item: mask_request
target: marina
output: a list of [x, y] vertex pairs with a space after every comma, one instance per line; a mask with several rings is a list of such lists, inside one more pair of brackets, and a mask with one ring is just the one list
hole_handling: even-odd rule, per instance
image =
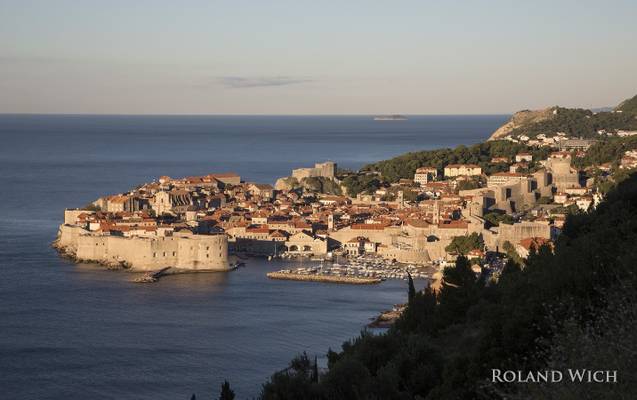
[[354, 277], [350, 276], [328, 275], [295, 273], [290, 270], [282, 270], [282, 271], [266, 273], [266, 276], [271, 279], [305, 281], [332, 283], [355, 284], [377, 284], [383, 281], [378, 278]]
[[427, 279], [431, 278], [431, 271], [427, 271], [427, 267], [394, 263], [390, 264], [381, 259], [365, 257], [362, 256], [355, 259], [350, 260], [345, 264], [341, 264], [337, 262], [331, 263], [326, 263], [322, 262], [317, 265], [306, 267], [300, 267], [292, 269], [284, 269], [273, 273], [269, 273], [268, 277], [274, 279], [283, 279], [326, 282], [333, 283], [379, 283], [388, 279], [407, 280], [411, 274], [412, 279]]

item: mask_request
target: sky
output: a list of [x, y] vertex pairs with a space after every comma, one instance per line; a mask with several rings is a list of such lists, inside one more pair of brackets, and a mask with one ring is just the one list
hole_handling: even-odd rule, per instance
[[637, 1], [475, 1], [354, 1], [303, 0], [269, 1], [76, 0], [14, 1], [0, 0], [0, 113], [177, 114], [500, 114], [555, 105], [587, 107], [612, 106], [637, 92]]

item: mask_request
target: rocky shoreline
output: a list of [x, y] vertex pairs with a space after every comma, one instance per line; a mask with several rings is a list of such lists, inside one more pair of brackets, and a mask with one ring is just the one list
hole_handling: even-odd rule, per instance
[[388, 328], [392, 326], [400, 317], [406, 308], [406, 304], [396, 304], [392, 310], [387, 310], [382, 312], [370, 323], [367, 326], [371, 328]]
[[75, 251], [71, 247], [60, 245], [59, 237], [51, 243], [51, 247], [56, 250], [59, 256], [75, 263], [98, 264], [103, 266], [109, 270], [130, 270], [131, 268], [129, 264], [124, 261], [109, 261], [109, 262], [78, 258]]

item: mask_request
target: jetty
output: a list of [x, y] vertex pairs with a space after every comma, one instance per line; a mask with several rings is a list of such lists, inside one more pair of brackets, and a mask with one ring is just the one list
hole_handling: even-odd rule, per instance
[[284, 272], [278, 271], [280, 272], [270, 272], [265, 275], [271, 279], [317, 282], [329, 283], [352, 284], [377, 284], [382, 281], [380, 278], [366, 277], [336, 276], [337, 275], [307, 274], [301, 274]]
[[139, 277], [133, 280], [133, 282], [138, 283], [153, 283], [155, 282], [168, 271], [171, 267], [166, 267], [156, 271], [150, 271]]

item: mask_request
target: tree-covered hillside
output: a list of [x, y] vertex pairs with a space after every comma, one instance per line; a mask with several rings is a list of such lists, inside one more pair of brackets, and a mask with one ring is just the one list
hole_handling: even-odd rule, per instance
[[391, 182], [395, 182], [402, 178], [412, 179], [417, 168], [426, 166], [436, 167], [441, 174], [446, 165], [460, 163], [468, 163], [481, 165], [483, 171], [489, 174], [508, 170], [508, 166], [504, 164], [490, 163], [493, 157], [506, 157], [511, 160], [520, 152], [532, 153], [534, 160], [546, 158], [550, 151], [546, 148], [534, 148], [522, 144], [505, 141], [490, 141], [470, 146], [459, 146], [453, 149], [448, 148], [444, 149], [420, 151], [407, 153], [394, 158], [367, 165], [361, 170], [380, 172], [383, 178]]
[[515, 136], [523, 135], [533, 138], [540, 134], [551, 136], [558, 132], [563, 132], [572, 137], [598, 138], [597, 130], [613, 131], [620, 130], [632, 130], [637, 129], [637, 113], [628, 111], [620, 113], [614, 112], [604, 112], [594, 113], [590, 110], [555, 107], [554, 115], [550, 118], [543, 121], [519, 127], [512, 130], [508, 135]]
[[[444, 270], [444, 281], [439, 293], [427, 288], [419, 293], [410, 287], [407, 309], [396, 325], [385, 334], [366, 333], [344, 344], [340, 352], [328, 352], [329, 370], [320, 373], [308, 356], [296, 358], [286, 370], [276, 373], [263, 387], [261, 399], [404, 399], [593, 398], [598, 399], [637, 398], [634, 368], [637, 363], [635, 334], [637, 281], [635, 271], [637, 258], [637, 173], [619, 184], [593, 212], [569, 215], [563, 232], [555, 244], [553, 252], [546, 246], [531, 254], [523, 267], [510, 260], [497, 282], [491, 282], [483, 275], [475, 276], [466, 258], [460, 256], [455, 266]], [[490, 381], [491, 369], [538, 370], [546, 368], [550, 366], [618, 370], [618, 383], [612, 385], [598, 384], [571, 385], [567, 383], [528, 387], [514, 384], [495, 384]]]
[[616, 110], [619, 111], [629, 113], [637, 114], [637, 95], [635, 95], [635, 96], [631, 98], [624, 101], [617, 106]]
[[637, 130], [637, 96], [622, 102], [612, 111], [594, 112], [590, 110], [578, 108], [574, 109], [555, 106], [544, 110], [533, 111], [527, 110], [514, 114], [510, 121], [497, 130], [492, 136], [491, 140], [501, 139], [507, 136], [518, 137], [523, 135], [533, 138], [540, 134], [552, 136], [559, 132], [565, 133], [572, 137], [597, 138], [599, 130], [611, 131], [624, 130]]

